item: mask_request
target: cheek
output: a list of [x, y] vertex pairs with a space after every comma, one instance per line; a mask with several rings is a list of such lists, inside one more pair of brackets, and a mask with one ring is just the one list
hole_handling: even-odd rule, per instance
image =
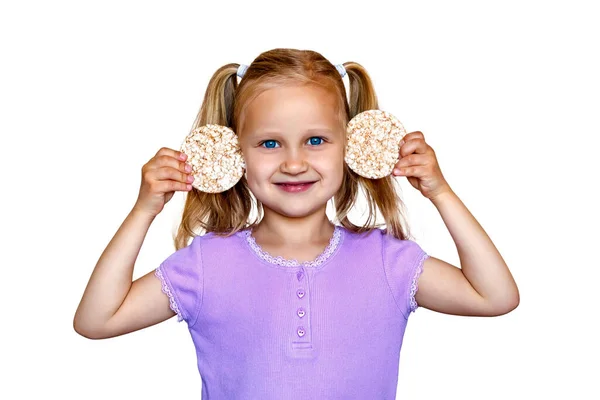
[[252, 153], [244, 156], [246, 164], [246, 177], [249, 184], [253, 184], [253, 183], [267, 179], [273, 174], [273, 162], [267, 157], [262, 156], [259, 154]]
[[343, 158], [333, 156], [328, 159], [313, 163], [313, 166], [316, 171], [331, 184], [337, 184], [342, 181], [343, 176], [344, 166], [343, 162]]
[[315, 165], [319, 165], [322, 169], [327, 170], [329, 174], [342, 170], [344, 165], [344, 153], [343, 149], [339, 148], [335, 148], [325, 154], [321, 157], [315, 161]]

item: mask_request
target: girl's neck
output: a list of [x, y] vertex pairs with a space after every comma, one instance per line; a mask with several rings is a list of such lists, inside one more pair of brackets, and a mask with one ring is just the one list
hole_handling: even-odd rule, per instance
[[303, 218], [292, 219], [285, 217], [274, 217], [268, 218], [266, 213], [264, 218], [256, 227], [252, 229], [252, 235], [259, 244], [270, 246], [279, 246], [283, 247], [292, 246], [303, 246], [313, 244], [320, 244], [329, 242], [333, 234], [335, 226], [329, 220], [326, 215], [314, 216]]

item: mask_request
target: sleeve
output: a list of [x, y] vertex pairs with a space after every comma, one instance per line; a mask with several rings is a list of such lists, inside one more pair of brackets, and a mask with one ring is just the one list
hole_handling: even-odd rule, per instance
[[203, 289], [203, 267], [201, 257], [200, 236], [196, 236], [188, 246], [179, 250], [172, 254], [156, 268], [154, 274], [161, 282], [163, 292], [168, 296], [170, 304], [170, 308], [176, 313], [178, 322], [185, 320], [189, 326], [193, 325], [197, 317], [198, 312], [201, 305]]
[[423, 270], [423, 263], [429, 256], [417, 243], [411, 240], [400, 240], [390, 235], [384, 234], [382, 247], [384, 268], [387, 280], [393, 296], [403, 316], [408, 319], [410, 313], [415, 311], [418, 307], [415, 298], [418, 288], [417, 281]]

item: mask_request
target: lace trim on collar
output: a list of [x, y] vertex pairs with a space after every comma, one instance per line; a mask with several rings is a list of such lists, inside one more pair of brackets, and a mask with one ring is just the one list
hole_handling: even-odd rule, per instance
[[265, 251], [257, 244], [255, 239], [252, 235], [252, 229], [247, 229], [244, 233], [247, 241], [254, 252], [262, 259], [270, 263], [278, 265], [292, 267], [296, 266], [315, 267], [320, 265], [330, 257], [337, 248], [340, 242], [341, 232], [341, 228], [336, 225], [334, 229], [334, 233], [328, 245], [322, 253], [313, 261], [300, 262], [294, 259], [290, 260], [282, 257], [282, 256], [273, 257], [272, 255]]

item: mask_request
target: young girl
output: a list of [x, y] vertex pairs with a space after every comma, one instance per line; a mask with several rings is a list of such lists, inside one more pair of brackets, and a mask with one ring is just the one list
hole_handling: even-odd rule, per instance
[[[245, 174], [233, 188], [220, 193], [206, 193], [191, 187], [191, 169], [183, 153], [164, 147], [143, 167], [140, 194], [133, 208], [101, 256], [93, 272], [75, 316], [74, 327], [79, 334], [94, 339], [114, 337], [160, 323], [173, 316], [186, 322], [195, 346], [204, 399], [395, 399], [400, 351], [409, 315], [419, 306], [443, 313], [476, 316], [497, 316], [513, 310], [519, 303], [519, 291], [505, 263], [490, 239], [444, 179], [434, 153], [419, 131], [408, 133], [401, 144], [400, 159], [391, 176], [371, 180], [352, 172], [344, 161], [347, 122], [360, 112], [379, 108], [371, 81], [364, 68], [353, 61], [336, 67], [316, 52], [277, 48], [261, 54], [249, 67], [230, 63], [215, 71], [193, 128], [212, 123], [231, 127], [237, 136], [245, 162]], [[459, 250], [461, 269], [427, 254], [410, 238], [401, 217], [402, 203], [395, 192], [395, 178], [403, 176], [437, 208]], [[175, 240], [176, 251], [147, 275], [131, 283], [134, 264], [149, 226], [177, 190], [188, 192], [183, 215]], [[355, 226], [347, 217], [361, 187], [370, 207], [366, 226]], [[327, 219], [326, 205], [333, 197], [338, 225]], [[385, 220], [386, 230], [379, 229], [372, 221], [378, 208]], [[347, 73], [350, 83], [348, 103], [342, 78]], [[256, 208], [257, 218], [250, 222], [250, 212]]]

